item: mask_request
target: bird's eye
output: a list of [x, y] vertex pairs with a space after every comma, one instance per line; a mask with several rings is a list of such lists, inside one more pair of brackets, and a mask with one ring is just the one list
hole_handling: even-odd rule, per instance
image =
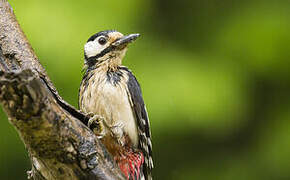
[[99, 38], [98, 42], [100, 43], [98, 44], [104, 45], [107, 41], [105, 37], [100, 37], [102, 38]]

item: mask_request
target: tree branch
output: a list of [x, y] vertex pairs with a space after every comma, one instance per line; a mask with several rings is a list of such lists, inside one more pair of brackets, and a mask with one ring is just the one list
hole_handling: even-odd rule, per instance
[[35, 179], [47, 180], [54, 179], [83, 179], [120, 180], [125, 178], [105, 148], [92, 132], [86, 125], [88, 118], [66, 102], [60, 97], [37, 58], [20, 27], [16, 19], [12, 9], [6, 0], [0, 0], [0, 102], [10, 121], [18, 132], [28, 151], [32, 165], [32, 171], [29, 172], [29, 177]]

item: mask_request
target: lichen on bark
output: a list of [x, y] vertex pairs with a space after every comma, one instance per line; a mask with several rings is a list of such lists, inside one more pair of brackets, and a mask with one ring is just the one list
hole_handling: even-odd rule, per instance
[[28, 172], [29, 178], [42, 180], [59, 179], [96, 179], [107, 180], [112, 179], [120, 180], [125, 178], [105, 148], [90, 129], [86, 125], [88, 118], [83, 114], [63, 100], [58, 94], [55, 87], [49, 79], [44, 69], [39, 62], [16, 19], [12, 9], [6, 0], [0, 0], [0, 103], [8, 118], [19, 134], [28, 152], [32, 166], [32, 170]]

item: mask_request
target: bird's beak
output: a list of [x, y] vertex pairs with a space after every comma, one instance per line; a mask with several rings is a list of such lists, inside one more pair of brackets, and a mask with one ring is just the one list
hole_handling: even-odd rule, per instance
[[132, 42], [136, 40], [140, 35], [141, 34], [129, 34], [131, 35], [124, 36], [118, 39], [114, 42], [113, 43], [112, 45], [116, 47], [122, 47], [123, 45], [127, 45], [127, 44]]

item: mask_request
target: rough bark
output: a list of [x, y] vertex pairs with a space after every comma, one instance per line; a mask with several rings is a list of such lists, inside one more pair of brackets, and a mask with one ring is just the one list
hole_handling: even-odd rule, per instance
[[12, 125], [15, 127], [27, 149], [32, 163], [32, 169], [29, 173], [29, 178], [45, 180], [58, 179], [99, 179], [103, 180], [114, 179], [118, 180], [124, 179], [124, 177], [105, 148], [92, 132], [86, 125], [88, 118], [62, 99], [47, 76], [45, 71], [39, 62], [16, 19], [12, 9], [6, 0], [0, 0], [0, 102]]

